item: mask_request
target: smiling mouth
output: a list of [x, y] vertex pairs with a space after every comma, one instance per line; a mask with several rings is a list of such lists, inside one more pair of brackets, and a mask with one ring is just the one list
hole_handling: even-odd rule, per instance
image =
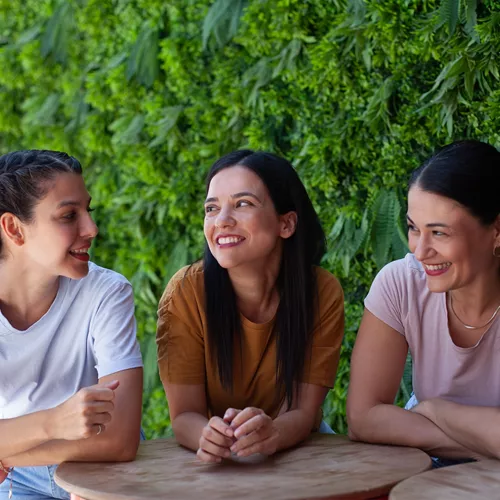
[[244, 241], [245, 238], [237, 236], [221, 236], [216, 239], [216, 241], [219, 246], [223, 246], [230, 245], [232, 246]]
[[69, 251], [70, 255], [79, 260], [84, 262], [88, 262], [90, 258], [88, 253], [89, 249], [90, 248], [81, 248], [83, 249], [71, 250]]
[[428, 264], [424, 264], [424, 266], [427, 270], [432, 271], [438, 271], [446, 269], [450, 267], [451, 266], [451, 262], [447, 262], [445, 263], [433, 265]]

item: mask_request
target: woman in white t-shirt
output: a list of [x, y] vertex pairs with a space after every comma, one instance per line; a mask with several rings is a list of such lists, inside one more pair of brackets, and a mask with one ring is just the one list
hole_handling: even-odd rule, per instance
[[[351, 439], [416, 447], [443, 459], [500, 457], [500, 281], [500, 154], [493, 146], [477, 141], [460, 141], [443, 148], [412, 174], [410, 182], [407, 213], [410, 254], [405, 258], [387, 265], [377, 276], [365, 301], [365, 311], [353, 352], [347, 412]], [[413, 361], [414, 406], [408, 405], [406, 410], [393, 405], [409, 348]]]
[[32, 150], [9, 153], [0, 158], [0, 500], [8, 499], [9, 489], [17, 500], [27, 499], [70, 498], [53, 481], [54, 465], [66, 461], [124, 461], [134, 459], [139, 442], [142, 392], [142, 360], [137, 342], [132, 290], [127, 280], [119, 274], [90, 263], [88, 251], [98, 230], [90, 215], [90, 197], [85, 187], [79, 162], [68, 154], [52, 151]]

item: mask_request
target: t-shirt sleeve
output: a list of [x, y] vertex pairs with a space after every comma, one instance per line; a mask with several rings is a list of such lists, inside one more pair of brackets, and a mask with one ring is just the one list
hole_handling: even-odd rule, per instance
[[95, 366], [99, 378], [124, 370], [143, 366], [141, 354], [136, 335], [136, 323], [134, 313], [134, 301], [132, 287], [128, 282], [115, 283], [103, 293], [103, 298], [99, 304], [92, 322], [92, 328], [91, 332], [93, 343], [93, 349], [96, 362]]
[[206, 379], [204, 338], [202, 328], [200, 305], [192, 280], [194, 275], [186, 275], [186, 268], [182, 268], [170, 281], [160, 301], [158, 311], [157, 336], [157, 348], [160, 377], [163, 383], [190, 384], [197, 385], [205, 383]]
[[373, 282], [369, 292], [364, 302], [366, 308], [379, 319], [404, 336], [405, 331], [402, 319], [402, 299], [404, 291], [404, 260], [398, 260], [387, 265], [378, 273]]
[[325, 270], [319, 268], [318, 277], [318, 298], [317, 315], [313, 331], [312, 345], [309, 358], [306, 362], [304, 373], [303, 382], [331, 388], [334, 386], [340, 355], [340, 350], [344, 333], [344, 295], [340, 284], [336, 278]]

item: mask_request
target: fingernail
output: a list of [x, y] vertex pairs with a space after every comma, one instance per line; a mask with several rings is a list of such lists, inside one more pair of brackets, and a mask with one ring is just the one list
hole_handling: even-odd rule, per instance
[[235, 452], [237, 447], [235, 446], [237, 445], [234, 445], [230, 447], [231, 452]]

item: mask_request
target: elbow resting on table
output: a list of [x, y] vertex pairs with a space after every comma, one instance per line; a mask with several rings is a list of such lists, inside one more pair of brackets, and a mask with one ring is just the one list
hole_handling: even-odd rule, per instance
[[125, 437], [121, 436], [118, 438], [109, 439], [104, 443], [102, 448], [103, 454], [100, 458], [108, 461], [125, 462], [132, 461], [135, 459], [140, 441], [140, 436], [132, 438], [129, 436]]

